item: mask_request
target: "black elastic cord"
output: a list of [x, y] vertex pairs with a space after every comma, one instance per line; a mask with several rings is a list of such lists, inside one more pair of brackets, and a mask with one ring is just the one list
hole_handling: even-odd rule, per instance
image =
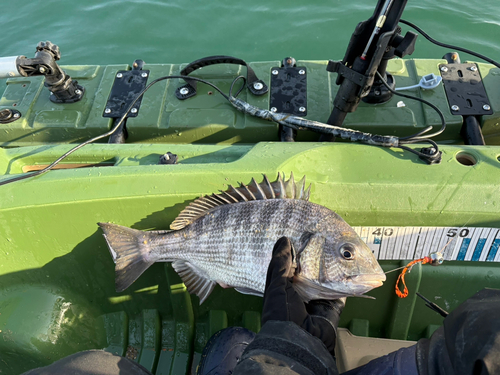
[[[237, 77], [232, 81], [229, 92], [229, 97], [232, 97], [233, 95], [232, 94], [233, 88], [235, 84], [238, 80], [243, 79], [243, 84], [242, 86], [235, 95], [234, 94], [234, 97], [238, 97], [238, 96], [244, 88], [246, 83], [246, 78], [243, 76], [241, 75]], [[228, 98], [227, 98], [228, 100], [230, 99]]]
[[177, 76], [167, 76], [161, 77], [153, 81], [139, 93], [129, 106], [124, 114], [112, 129], [105, 133], [88, 140], [76, 146], [64, 154], [44, 169], [12, 178], [4, 181], [0, 181], [0, 186], [10, 183], [33, 177], [43, 174], [49, 171], [53, 168], [69, 155], [88, 144], [107, 137], [115, 133], [121, 125], [135, 104], [144, 94], [151, 87], [158, 82], [169, 79], [188, 79], [198, 81], [208, 85], [217, 90], [225, 99], [229, 101], [229, 97], [213, 84], [200, 78], [179, 75]]
[[[413, 149], [406, 146], [400, 145], [401, 146], [397, 146], [397, 147], [412, 153], [424, 159], [428, 159], [432, 160], [432, 155], [425, 154], [416, 150]], [[408, 144], [412, 143], [423, 142], [421, 141], [430, 143], [435, 150], [434, 154], [433, 155], [439, 152], [439, 149], [437, 143], [430, 139], [425, 139], [423, 140], [417, 140], [409, 142], [407, 142]]]
[[412, 23], [406, 20], [400, 19], [400, 22], [406, 25], [411, 27], [417, 31], [422, 35], [428, 40], [433, 43], [439, 46], [462, 52], [475, 56], [488, 62], [496, 66], [496, 67], [500, 68], [500, 64], [494, 60], [491, 59], [483, 55], [467, 49], [455, 46], [440, 42], [436, 40], [431, 37], [420, 28]]
[[442, 123], [441, 128], [436, 132], [432, 134], [423, 135], [432, 129], [432, 126], [427, 127], [421, 131], [409, 136], [399, 138], [400, 140], [400, 144], [411, 143], [406, 141], [418, 139], [419, 140], [424, 140], [441, 134], [445, 131], [446, 127], [446, 122], [443, 114], [441, 110], [433, 104], [421, 98], [414, 96], [403, 94], [392, 89], [388, 84], [383, 78], [378, 71], [376, 73], [378, 77], [384, 85], [389, 91], [395, 95], [406, 98], [419, 101], [429, 106], [435, 110], [438, 114], [440, 118]]

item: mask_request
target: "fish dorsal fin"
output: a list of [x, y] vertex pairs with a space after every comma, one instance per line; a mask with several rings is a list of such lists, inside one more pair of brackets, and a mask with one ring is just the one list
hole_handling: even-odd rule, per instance
[[200, 304], [202, 304], [210, 294], [215, 286], [216, 282], [209, 279], [207, 274], [203, 271], [189, 262], [182, 260], [177, 260], [172, 263], [174, 270], [178, 273], [190, 294], [196, 294], [200, 300]]
[[306, 190], [305, 185], [305, 176], [298, 182], [296, 183], [292, 172], [290, 177], [287, 181], [283, 172], [283, 176], [279, 173], [277, 180], [271, 183], [265, 174], [264, 179], [259, 185], [253, 177], [248, 186], [242, 183], [236, 188], [230, 184], [228, 190], [215, 194], [204, 196], [197, 199], [186, 207], [179, 215], [169, 227], [173, 230], [177, 230], [182, 229], [218, 206], [255, 200], [278, 199], [296, 199], [308, 201], [310, 196], [311, 184]]

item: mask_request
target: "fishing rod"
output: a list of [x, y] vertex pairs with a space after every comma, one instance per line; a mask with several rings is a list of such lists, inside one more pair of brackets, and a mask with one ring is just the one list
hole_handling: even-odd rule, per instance
[[361, 60], [366, 60], [366, 57], [373, 41], [375, 37], [379, 34], [386, 21], [389, 10], [392, 5], [394, 1], [395, 0], [386, 0], [385, 4], [384, 5], [378, 18], [377, 22], [368, 42], [361, 56]]

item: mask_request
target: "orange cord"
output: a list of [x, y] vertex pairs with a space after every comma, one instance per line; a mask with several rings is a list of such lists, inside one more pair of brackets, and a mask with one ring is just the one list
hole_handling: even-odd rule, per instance
[[[433, 260], [430, 257], [426, 256], [426, 257], [418, 259], [412, 261], [406, 266], [398, 277], [395, 288], [396, 295], [400, 298], [406, 298], [408, 295], [408, 290], [405, 282], [404, 277], [407, 271], [414, 265], [420, 262], [423, 264], [429, 263]], [[402, 281], [404, 288], [403, 292], [401, 292], [398, 286], [401, 279], [401, 281]]]

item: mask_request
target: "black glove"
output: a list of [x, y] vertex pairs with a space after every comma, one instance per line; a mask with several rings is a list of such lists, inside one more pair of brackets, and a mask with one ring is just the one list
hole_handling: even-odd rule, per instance
[[262, 325], [271, 320], [286, 321], [291, 321], [322, 341], [333, 357], [336, 339], [336, 332], [341, 313], [345, 304], [345, 299], [339, 299], [332, 301], [318, 300], [305, 303], [293, 287], [293, 275], [295, 271], [291, 244], [288, 238], [282, 237], [275, 244], [271, 261], [268, 268], [263, 306]]
[[422, 339], [418, 341], [416, 353], [417, 366], [419, 374], [433, 375], [450, 374], [477, 374], [483, 375], [500, 373], [500, 322], [498, 318], [500, 309], [500, 290], [492, 289], [483, 289], [460, 305], [445, 318], [443, 325], [434, 332], [430, 339]]

